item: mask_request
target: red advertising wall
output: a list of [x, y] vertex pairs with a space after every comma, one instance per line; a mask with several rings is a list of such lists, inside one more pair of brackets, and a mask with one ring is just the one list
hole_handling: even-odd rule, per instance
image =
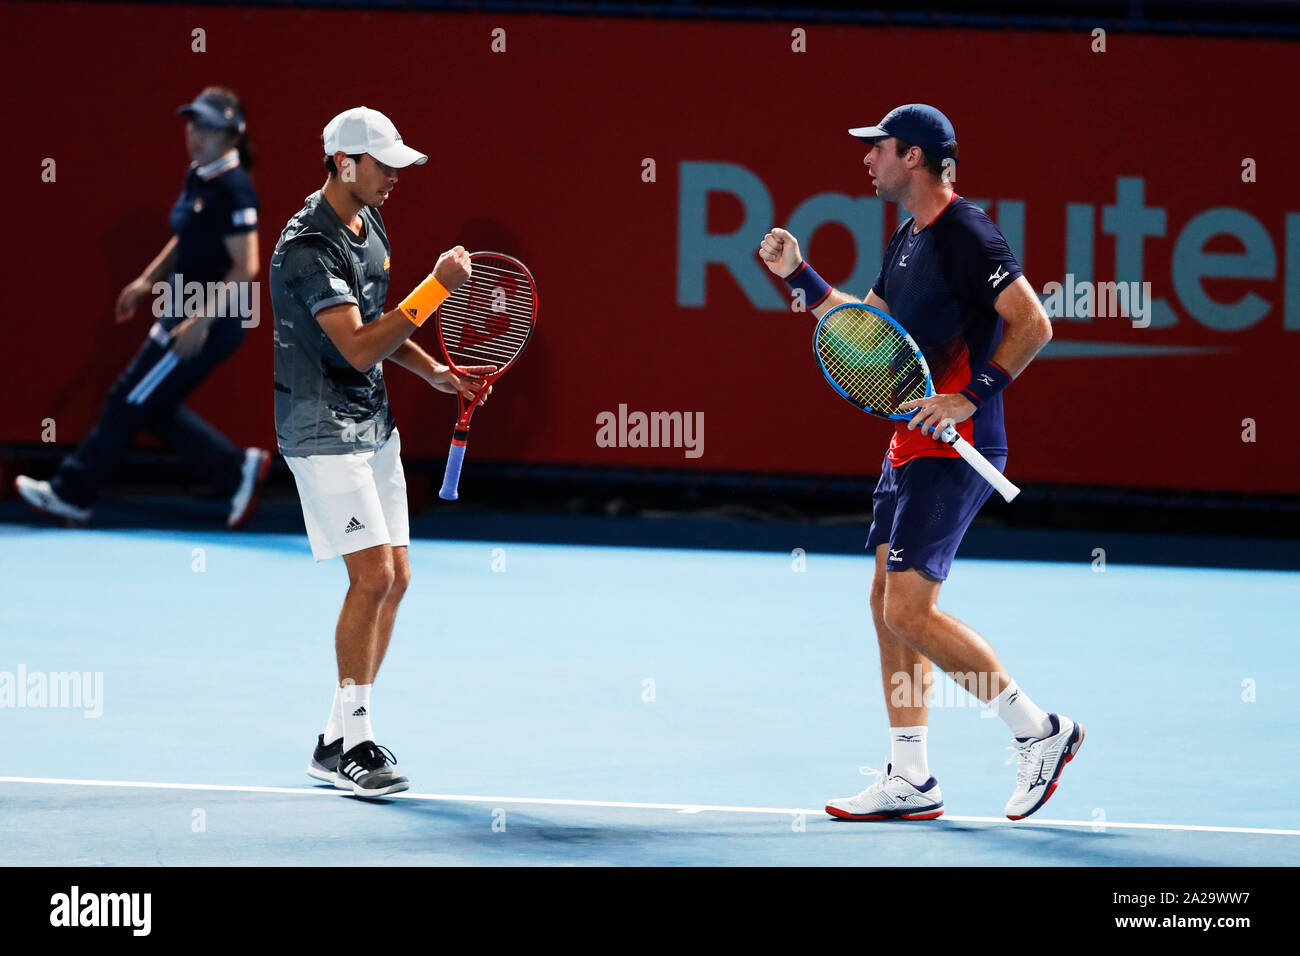
[[[1006, 395], [1013, 479], [1300, 493], [1290, 409], [1281, 399], [1295, 371], [1300, 330], [1300, 183], [1289, 170], [1291, 44], [1110, 34], [1101, 53], [1088, 34], [849, 28], [784, 22], [733, 24], [522, 16], [148, 6], [4, 4], [0, 52], [7, 94], [6, 193], [11, 237], [2, 297], [8, 346], [0, 443], [36, 442], [51, 417], [60, 442], [74, 442], [91, 425], [109, 385], [142, 341], [151, 318], [114, 325], [112, 300], [167, 239], [166, 217], [188, 162], [176, 107], [211, 82], [231, 86], [245, 98], [257, 162], [263, 266], [283, 224], [321, 182], [320, 129], [334, 113], [357, 104], [382, 109], [431, 163], [405, 172], [383, 211], [393, 245], [393, 296], [405, 293], [453, 243], [514, 253], [534, 269], [542, 297], [537, 338], [476, 421], [472, 456], [484, 460], [852, 475], [876, 471], [891, 427], [854, 411], [822, 383], [810, 346], [812, 318], [797, 313], [751, 253], [770, 224], [788, 225], [828, 280], [864, 294], [897, 211], [874, 199], [860, 145], [844, 133], [907, 101], [936, 104], [953, 119], [961, 146], [958, 193], [987, 203], [1038, 289], [1066, 278], [1149, 282], [1158, 304], [1146, 329], [1122, 318], [1058, 318], [1054, 342]], [[195, 394], [191, 405], [238, 441], [273, 446], [270, 305], [263, 285], [261, 322], [238, 353]], [[407, 455], [443, 456], [454, 415], [453, 402], [394, 366], [386, 373]], [[702, 455], [679, 448], [600, 447], [597, 417], [631, 411], [703, 413]], [[806, 28], [807, 53], [791, 51], [794, 28]], [[43, 160], [55, 159], [56, 181], [41, 182]], [[1255, 442], [1243, 442], [1243, 419], [1255, 421]], [[505, 52], [492, 52], [496, 28], [504, 29]], [[1242, 181], [1248, 158], [1258, 181]], [[434, 348], [430, 328], [415, 339]]]

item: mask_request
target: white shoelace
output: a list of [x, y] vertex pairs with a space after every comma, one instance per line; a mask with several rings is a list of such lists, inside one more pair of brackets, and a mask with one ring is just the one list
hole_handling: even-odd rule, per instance
[[879, 769], [864, 765], [859, 768], [859, 773], [868, 776], [875, 776], [876, 778], [869, 786], [865, 792], [875, 791], [883, 788], [888, 779], [885, 769]]
[[1031, 756], [1032, 743], [1021, 746], [1008, 746], [1004, 748], [1014, 753], [1004, 762], [1004, 766], [1010, 764], [1013, 758], [1018, 759], [1017, 773], [1016, 777], [1017, 783], [1017, 788], [1027, 786], [1033, 776], [1037, 773], [1037, 769], [1034, 765]]

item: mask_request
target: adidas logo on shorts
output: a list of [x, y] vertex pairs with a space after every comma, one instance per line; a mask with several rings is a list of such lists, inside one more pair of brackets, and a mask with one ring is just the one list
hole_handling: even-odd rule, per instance
[[355, 531], [364, 529], [365, 525], [359, 522], [357, 518], [354, 515], [345, 529], [345, 533], [351, 533]]

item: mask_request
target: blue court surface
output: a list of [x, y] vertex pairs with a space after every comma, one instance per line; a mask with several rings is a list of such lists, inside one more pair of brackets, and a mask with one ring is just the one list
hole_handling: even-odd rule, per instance
[[943, 788], [948, 813], [936, 822], [843, 823], [823, 814], [824, 800], [866, 787], [859, 765], [884, 766], [889, 743], [867, 598], [868, 558], [810, 553], [801, 572], [790, 554], [419, 540], [410, 549], [414, 575], [375, 694], [375, 729], [413, 783], [410, 792], [373, 804], [313, 783], [303, 772], [329, 707], [334, 679], [333, 628], [347, 580], [342, 561], [313, 564], [304, 535], [97, 531], [9, 526], [0, 529], [0, 756], [0, 864], [43, 865], [426, 865], [1294, 865], [1300, 862], [1296, 616], [1300, 573], [1175, 568], [958, 559], [940, 606], [981, 630], [1035, 701], [1083, 722], [1088, 739], [1041, 814], [1017, 825], [1001, 815], [1015, 777], [1006, 729], [948, 683], [931, 711], [930, 763]]

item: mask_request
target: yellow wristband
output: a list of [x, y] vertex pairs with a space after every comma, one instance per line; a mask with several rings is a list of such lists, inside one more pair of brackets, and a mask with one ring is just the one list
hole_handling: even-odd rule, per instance
[[431, 274], [400, 303], [399, 308], [417, 327], [422, 325], [427, 319], [449, 295], [448, 290]]

